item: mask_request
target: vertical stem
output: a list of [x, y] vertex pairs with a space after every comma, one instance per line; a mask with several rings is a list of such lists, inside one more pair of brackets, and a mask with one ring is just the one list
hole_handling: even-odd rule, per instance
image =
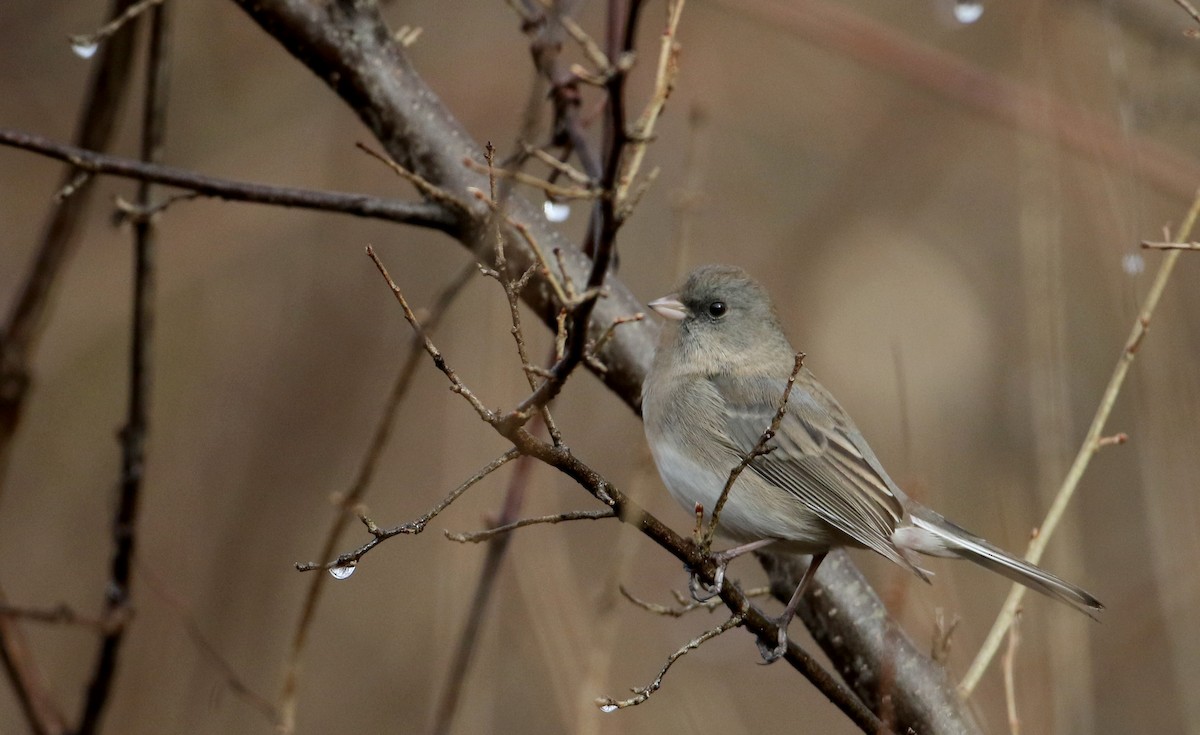
[[[122, 618], [128, 608], [136, 542], [136, 529], [144, 471], [149, 393], [149, 347], [152, 335], [154, 278], [153, 259], [154, 231], [149, 212], [152, 206], [152, 185], [144, 181], [138, 186], [137, 211], [133, 216], [134, 250], [128, 414], [121, 433], [122, 463], [118, 504], [113, 530], [114, 548], [109, 581], [105, 593], [105, 615], [116, 623], [104, 637], [88, 687], [77, 734], [90, 735], [98, 730], [101, 716], [111, 694], [126, 627]], [[141, 158], [149, 163], [160, 160], [165, 127], [166, 101], [169, 78], [169, 4], [160, 4], [151, 11], [147, 72], [142, 125]]]

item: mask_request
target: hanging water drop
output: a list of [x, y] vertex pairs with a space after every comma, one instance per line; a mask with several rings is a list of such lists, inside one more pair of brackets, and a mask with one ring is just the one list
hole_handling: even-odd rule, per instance
[[356, 562], [352, 561], [342, 565], [330, 567], [328, 571], [332, 577], [339, 580], [343, 580], [349, 578], [354, 572], [356, 568]]
[[570, 216], [570, 204], [557, 202], [550, 200], [545, 200], [543, 207], [545, 216], [548, 221], [555, 223], [563, 222]]
[[93, 40], [79, 38], [71, 40], [71, 47], [74, 54], [79, 57], [86, 60], [92, 58], [96, 53], [99, 47], [99, 43]]
[[975, 0], [955, 0], [953, 11], [954, 16], [957, 21], [964, 25], [972, 24], [979, 20], [983, 14], [984, 10], [982, 2]]
[[614, 704], [606, 704], [599, 707], [601, 712], [608, 713], [614, 712], [619, 709], [618, 705]]

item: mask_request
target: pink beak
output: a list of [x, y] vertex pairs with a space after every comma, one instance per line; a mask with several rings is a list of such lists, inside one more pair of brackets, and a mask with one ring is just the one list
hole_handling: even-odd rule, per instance
[[648, 303], [648, 306], [661, 316], [667, 319], [677, 321], [685, 319], [689, 314], [688, 309], [680, 302], [676, 296], [672, 295], [657, 299]]

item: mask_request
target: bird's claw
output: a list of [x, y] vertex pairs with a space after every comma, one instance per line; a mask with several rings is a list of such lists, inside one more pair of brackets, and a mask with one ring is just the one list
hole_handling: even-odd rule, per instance
[[763, 659], [762, 664], [767, 665], [773, 663], [783, 657], [787, 650], [787, 644], [788, 640], [786, 624], [780, 623], [777, 645], [772, 649], [760, 639], [756, 639], [756, 644]]
[[718, 595], [723, 585], [728, 560], [721, 559], [719, 555], [714, 555], [717, 560], [717, 567], [714, 577], [714, 583], [710, 586], [702, 580], [697, 573], [692, 573], [689, 580], [689, 591], [693, 599], [697, 602], [704, 602]]
[[689, 591], [691, 596], [694, 601], [702, 603], [707, 601], [719, 594], [720, 586], [709, 586], [700, 578], [698, 574], [692, 573], [689, 578]]

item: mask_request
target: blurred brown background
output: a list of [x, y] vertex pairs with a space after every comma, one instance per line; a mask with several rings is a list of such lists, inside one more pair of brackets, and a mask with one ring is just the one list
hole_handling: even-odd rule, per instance
[[[1117, 158], [1029, 130], [1055, 121], [1056, 107], [1033, 105], [1023, 130], [969, 102], [977, 84], [946, 94], [914, 82], [875, 46], [849, 53], [826, 31], [800, 30], [770, 15], [773, 4], [692, 0], [684, 11], [682, 73], [649, 158], [663, 173], [621, 236], [621, 275], [643, 299], [665, 294], [682, 270], [705, 261], [737, 262], [767, 281], [806, 363], [841, 398], [896, 479], [946, 515], [1013, 551], [1022, 549], [1073, 458], [1162, 254], [1136, 249], [1182, 218], [1195, 185], [1146, 174], [1148, 154]], [[361, 248], [374, 243], [415, 306], [424, 304], [467, 259], [460, 245], [434, 233], [328, 215], [201, 200], [174, 206], [161, 221], [152, 415], [134, 622], [106, 726], [108, 732], [268, 733], [272, 726], [231, 691], [225, 677], [193, 644], [174, 605], [182, 605], [249, 686], [273, 700], [307, 580], [291, 564], [313, 558], [333, 514], [328, 495], [348, 487], [409, 337], [398, 309]], [[1200, 386], [1200, 254], [1184, 254], [1108, 427], [1132, 439], [1097, 456], [1044, 564], [1095, 593], [1110, 608], [1099, 625], [1042, 598], [1026, 597], [1016, 669], [1018, 706], [1026, 733], [1200, 732], [1200, 634], [1196, 633]], [[662, 603], [686, 583], [681, 567], [634, 532], [609, 521], [524, 529], [513, 541], [455, 727], [461, 733], [854, 732], [854, 727], [788, 668], [761, 666], [747, 635], [735, 631], [679, 662], [646, 705], [605, 716], [590, 701], [649, 683], [667, 655], [718, 618], [659, 619], [613, 597], [616, 583]], [[94, 611], [103, 597], [126, 387], [129, 234], [110, 225], [111, 197], [132, 197], [133, 183], [104, 179], [33, 365], [36, 381], [0, 497], [0, 577], [13, 603]], [[831, 6], [916, 48], [930, 48], [1083, 112], [1125, 146], [1151, 140], [1188, 172], [1199, 172], [1200, 46], [1182, 34], [1192, 21], [1169, 0], [987, 3], [977, 23], [956, 23], [949, 3], [854, 0]], [[392, 539], [326, 592], [301, 681], [300, 733], [427, 730], [485, 549], [445, 541], [441, 530], [475, 530], [498, 504], [508, 475], [503, 471], [444, 513], [422, 537]], [[178, 3], [166, 162], [232, 178], [411, 197], [405, 186], [352, 147], [366, 132], [337, 98], [228, 2]], [[526, 40], [504, 2], [397, 2], [386, 9], [391, 24], [423, 26], [413, 63], [477, 139], [510, 149], [532, 77]], [[0, 9], [0, 124], [69, 141], [90, 63], [73, 56], [65, 37], [100, 26], [107, 3], [9, 0]], [[380, 525], [413, 519], [505, 446], [424, 364], [367, 501]], [[578, 375], [555, 407], [570, 446], [679, 530], [690, 524], [653, 475], [637, 418], [590, 376]], [[936, 610], [961, 617], [949, 665], [960, 676], [978, 648], [1009, 586], [973, 566], [933, 562], [937, 581], [929, 588], [861, 552], [857, 555], [916, 640], [928, 640]], [[436, 341], [489, 405], [508, 405], [524, 393], [498, 287], [480, 278], [454, 307]], [[25, 152], [0, 148], [0, 291], [6, 310], [27, 267], [62, 167]], [[94, 635], [62, 626], [27, 626], [55, 694], [74, 712], [94, 654]], [[537, 467], [526, 509], [530, 515], [595, 505], [566, 480]], [[989, 731], [1007, 732], [1000, 668], [994, 664], [973, 700]], [[647, 6], [633, 109], [640, 109], [665, 10], [658, 1]], [[10, 692], [0, 690], [0, 733], [25, 731]], [[116, 152], [136, 154], [137, 104], [129, 105]], [[603, 9], [595, 4], [581, 20], [600, 36]], [[762, 577], [748, 560], [733, 567], [744, 581]], [[347, 550], [367, 537], [357, 526], [340, 543]], [[565, 227], [577, 235], [585, 219], [579, 206]]]

